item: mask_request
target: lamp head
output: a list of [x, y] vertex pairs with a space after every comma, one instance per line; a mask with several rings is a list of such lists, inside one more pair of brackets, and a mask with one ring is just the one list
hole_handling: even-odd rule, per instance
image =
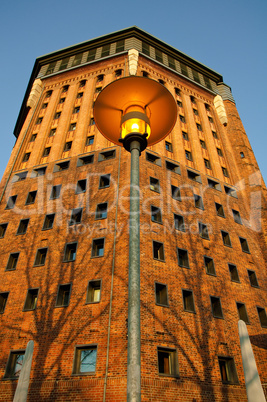
[[99, 130], [107, 139], [116, 144], [121, 146], [124, 138], [130, 134], [136, 133], [147, 138], [147, 145], [150, 146], [160, 141], [168, 135], [172, 129], [176, 121], [177, 115], [177, 105], [171, 93], [160, 83], [149, 78], [136, 76], [131, 76], [114, 81], [105, 87], [100, 93], [95, 101], [94, 110], [94, 117], [96, 125]]

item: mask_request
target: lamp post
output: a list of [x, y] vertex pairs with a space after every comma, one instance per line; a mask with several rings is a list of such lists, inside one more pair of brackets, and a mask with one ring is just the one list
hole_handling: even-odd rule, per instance
[[145, 148], [160, 141], [168, 135], [176, 122], [177, 114], [177, 107], [174, 99], [170, 92], [160, 83], [145, 77], [130, 76], [113, 82], [105, 87], [98, 96], [94, 106], [94, 117], [97, 128], [110, 141], [125, 148], [131, 155], [130, 213], [129, 230], [129, 261], [128, 284], [128, 352], [127, 375], [127, 401], [132, 402], [141, 402], [141, 346], [140, 323], [140, 207], [139, 184], [139, 157]]

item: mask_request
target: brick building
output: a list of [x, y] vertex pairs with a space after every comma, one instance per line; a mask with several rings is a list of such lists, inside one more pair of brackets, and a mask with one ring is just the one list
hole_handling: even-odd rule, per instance
[[130, 156], [124, 149], [111, 143], [101, 135], [94, 124], [93, 105], [100, 91], [111, 82], [129, 75], [128, 50], [135, 49], [139, 52], [137, 75], [159, 81], [170, 91], [177, 103], [178, 117], [174, 130], [163, 141], [146, 149], [140, 157], [141, 221], [141, 392], [143, 401], [247, 401], [237, 325], [239, 319], [246, 321], [262, 385], [266, 386], [267, 379], [266, 252], [266, 190], [255, 158], [236, 108], [230, 87], [224, 83], [221, 75], [138, 28], [132, 27], [37, 58], [19, 114], [14, 133], [17, 139], [1, 183], [0, 225], [1, 263], [0, 299], [1, 340], [0, 363], [0, 401], [12, 401], [25, 348], [29, 339], [35, 342], [28, 401], [126, 401], [127, 363], [128, 231]]

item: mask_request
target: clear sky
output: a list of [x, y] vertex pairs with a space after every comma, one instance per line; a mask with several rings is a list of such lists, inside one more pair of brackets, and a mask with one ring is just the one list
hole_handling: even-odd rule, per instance
[[267, 39], [267, 0], [226, 0], [222, 1], [210, 0], [192, 0], [188, 1], [174, 0], [137, 0], [133, 1], [105, 0], [45, 0], [0, 0], [0, 41], [1, 55], [0, 72], [1, 80], [0, 109], [1, 119], [0, 176], [2, 176], [10, 155], [15, 139], [13, 132], [17, 118], [35, 60], [39, 56], [112, 32], [135, 25], [220, 73], [224, 78], [224, 82], [231, 87], [238, 110], [265, 181], [267, 184], [267, 167], [266, 158], [267, 142], [266, 121], [267, 115], [266, 104], [267, 82], [266, 77], [267, 55], [266, 47]]

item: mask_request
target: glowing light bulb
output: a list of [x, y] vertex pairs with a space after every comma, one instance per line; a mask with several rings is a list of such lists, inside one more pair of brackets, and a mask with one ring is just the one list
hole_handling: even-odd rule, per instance
[[132, 124], [131, 129], [134, 130], [139, 130], [139, 125], [137, 123], [133, 123], [135, 124]]

